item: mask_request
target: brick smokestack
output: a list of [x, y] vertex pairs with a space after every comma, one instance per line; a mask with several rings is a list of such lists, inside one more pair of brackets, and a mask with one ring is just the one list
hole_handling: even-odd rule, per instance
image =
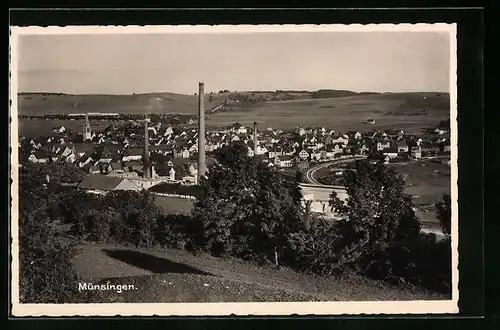
[[257, 149], [258, 145], [257, 138], [257, 122], [254, 122], [253, 125], [254, 137], [253, 135], [254, 151], [254, 156], [257, 156]]
[[199, 125], [198, 140], [198, 184], [201, 182], [201, 178], [205, 175], [206, 171], [205, 148], [205, 121], [204, 98], [204, 82], [199, 82], [198, 104], [199, 116], [198, 121]]
[[150, 164], [149, 155], [149, 135], [148, 126], [149, 118], [146, 117], [144, 123], [145, 132], [144, 133], [145, 142], [144, 147], [143, 171], [143, 177], [147, 179], [151, 178]]

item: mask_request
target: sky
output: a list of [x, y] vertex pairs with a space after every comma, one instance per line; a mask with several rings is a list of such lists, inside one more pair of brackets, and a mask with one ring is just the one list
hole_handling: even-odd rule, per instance
[[23, 35], [19, 37], [18, 74], [19, 92], [48, 92], [72, 94], [123, 94], [161, 92], [192, 94], [196, 92], [200, 81], [205, 82], [205, 92], [216, 92], [223, 89], [234, 90], [302, 90], [335, 89], [372, 92], [449, 92], [450, 42], [448, 34], [441, 32], [278, 32], [268, 33], [164, 34]]

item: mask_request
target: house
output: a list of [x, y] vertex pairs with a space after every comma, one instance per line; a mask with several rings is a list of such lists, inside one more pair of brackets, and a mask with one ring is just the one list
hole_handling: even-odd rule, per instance
[[388, 139], [384, 139], [377, 141], [376, 146], [376, 150], [379, 151], [383, 151], [383, 150], [391, 148], [391, 141]]
[[269, 158], [274, 158], [275, 156], [279, 156], [283, 155], [283, 150], [280, 148], [276, 148], [269, 150], [268, 155]]
[[65, 157], [64, 161], [67, 163], [73, 164], [76, 161], [77, 157], [75, 153], [73, 152], [70, 153], [70, 154]]
[[401, 173], [403, 174], [398, 174], [397, 177], [402, 180], [405, 185], [412, 185], [412, 178], [410, 174], [406, 173]]
[[87, 165], [92, 163], [93, 162], [93, 158], [89, 155], [84, 155], [84, 156], [80, 158], [78, 164], [80, 168], [81, 168]]
[[449, 153], [451, 152], [451, 148], [449, 140], [445, 142], [439, 144], [439, 151], [442, 153]]
[[50, 158], [49, 154], [41, 150], [34, 150], [30, 155], [28, 158], [29, 161], [33, 163], [37, 163], [42, 164], [48, 163]]
[[129, 180], [126, 178], [115, 177], [111, 176], [89, 175], [77, 186], [80, 189], [87, 191], [91, 193], [101, 194], [105, 194], [111, 191], [125, 190], [138, 191], [141, 189], [135, 185]]
[[99, 174], [101, 173], [101, 170], [99, 166], [90, 166], [88, 172], [88, 173], [92, 175]]
[[398, 155], [398, 149], [396, 148], [388, 148], [384, 150], [383, 153], [384, 156], [388, 156], [391, 159], [393, 159], [397, 157]]
[[131, 148], [124, 151], [123, 152], [123, 156], [122, 160], [125, 162], [136, 160], [141, 160], [143, 155], [144, 150], [140, 148]]
[[163, 136], [167, 137], [172, 135], [174, 132], [172, 127], [168, 127], [163, 135]]
[[178, 149], [174, 150], [174, 157], [177, 158], [186, 159], [190, 157], [190, 153], [188, 149], [184, 148], [182, 149]]
[[369, 151], [369, 148], [366, 143], [362, 143], [359, 147], [359, 154], [364, 154]]
[[247, 128], [241, 125], [240, 123], [236, 122], [230, 128], [233, 133], [240, 134], [247, 134]]
[[311, 160], [314, 160], [319, 161], [322, 157], [322, 153], [319, 151], [312, 151], [310, 154]]
[[61, 127], [56, 127], [52, 129], [52, 132], [58, 133], [62, 133], [66, 132], [66, 128], [63, 126], [59, 126]]
[[304, 149], [302, 149], [299, 153], [299, 157], [300, 159], [305, 160], [309, 158], [309, 153]]
[[412, 157], [416, 159], [420, 159], [422, 156], [422, 149], [419, 147], [415, 147], [411, 149], [411, 157]]
[[143, 165], [141, 161], [128, 161], [123, 163], [123, 171], [126, 172], [142, 171], [143, 169]]
[[274, 165], [279, 168], [292, 167], [294, 164], [295, 157], [293, 156], [288, 156], [278, 155], [274, 157]]
[[300, 134], [298, 135], [302, 136], [306, 134], [306, 130], [304, 128], [300, 127], [298, 127], [295, 131], [295, 133]]
[[108, 169], [107, 167], [108, 172], [118, 173], [122, 173], [124, 172], [122, 164], [119, 162], [111, 162], [110, 164], [109, 162]]
[[407, 153], [409, 151], [409, 147], [407, 143], [404, 141], [397, 141], [396, 144], [397, 149], [399, 153]]
[[443, 135], [443, 134], [447, 133], [447, 130], [441, 129], [442, 128], [437, 128], [433, 131], [439, 135]]
[[346, 135], [341, 135], [343, 136], [337, 135], [332, 137], [332, 142], [330, 143], [341, 143], [345, 145], [349, 142], [349, 137]]
[[89, 143], [74, 143], [73, 145], [73, 149], [77, 158], [80, 158], [87, 154], [89, 155], [93, 153], [94, 149], [95, 146], [93, 144]]

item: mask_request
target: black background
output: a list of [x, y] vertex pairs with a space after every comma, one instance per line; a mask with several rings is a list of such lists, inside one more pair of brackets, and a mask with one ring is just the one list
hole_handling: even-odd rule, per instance
[[[416, 329], [427, 327], [451, 327], [455, 329], [493, 328], [496, 323], [492, 301], [497, 298], [498, 286], [494, 282], [498, 274], [493, 248], [484, 248], [484, 233], [495, 236], [494, 223], [483, 220], [484, 150], [483, 72], [484, 68], [483, 47], [484, 11], [479, 8], [448, 9], [444, 8], [393, 8], [399, 2], [391, 1], [392, 9], [312, 9], [212, 10], [208, 9], [176, 10], [125, 10], [97, 9], [89, 10], [36, 10], [18, 9], [9, 11], [10, 26], [118, 25], [234, 24], [262, 24], [403, 23], [457, 23], [458, 110], [459, 154], [459, 301], [460, 314], [456, 315], [355, 316], [315, 317], [278, 317], [256, 318], [248, 317], [188, 318], [184, 317], [168, 318], [144, 318], [136, 317], [115, 319], [105, 318], [68, 318], [63, 322], [58, 318], [35, 319], [25, 318], [16, 318], [11, 315], [10, 296], [10, 239], [6, 240], [3, 258], [5, 267], [4, 296], [6, 300], [3, 309], [9, 319], [7, 329], [58, 329], [114, 326], [123, 329], [134, 329], [139, 327], [186, 328], [284, 328], [291, 329], [337, 327], [356, 329], [378, 327], [398, 329], [402, 327]], [[44, 6], [64, 7], [54, 2], [44, 1]], [[7, 234], [10, 219], [6, 213], [4, 226]], [[485, 299], [491, 302], [485, 306]], [[485, 265], [489, 270], [486, 274]]]

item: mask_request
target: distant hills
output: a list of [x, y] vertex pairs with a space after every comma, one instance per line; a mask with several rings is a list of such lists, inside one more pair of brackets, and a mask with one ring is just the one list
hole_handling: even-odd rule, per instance
[[[72, 113], [98, 112], [107, 113], [180, 113], [193, 114], [197, 112], [198, 96], [166, 92], [124, 95], [88, 94], [88, 95], [39, 92], [18, 93], [18, 112], [22, 115], [38, 115], [50, 113], [59, 113], [63, 114]], [[314, 99], [330, 99], [355, 96], [359, 97], [380, 95], [403, 100], [413, 100], [418, 103], [425, 99], [425, 95], [429, 95], [432, 99], [435, 95], [444, 95], [448, 93], [392, 93], [358, 92], [346, 90], [321, 89], [316, 91], [284, 90], [268, 91], [221, 91], [217, 93], [205, 93], [205, 103], [207, 111], [223, 103], [239, 102], [254, 107], [269, 102], [273, 102]], [[449, 106], [446, 96], [445, 98], [440, 98], [438, 106]], [[413, 107], [417, 104], [409, 104]]]

